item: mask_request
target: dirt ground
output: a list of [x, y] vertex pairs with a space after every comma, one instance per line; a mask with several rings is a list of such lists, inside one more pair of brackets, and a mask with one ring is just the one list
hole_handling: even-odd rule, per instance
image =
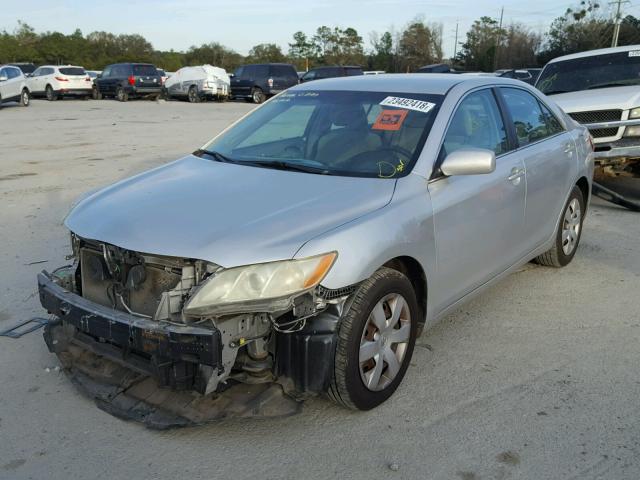
[[[265, 420], [230, 420], [202, 427], [159, 432], [113, 418], [81, 395], [57, 367], [56, 357], [48, 353], [40, 331], [15, 340], [0, 337], [0, 479], [250, 478], [273, 479], [570, 479], [640, 479], [640, 248], [640, 215], [595, 201], [585, 224], [582, 243], [573, 263], [561, 271], [529, 265], [422, 336], [403, 384], [389, 402], [371, 412], [351, 413], [320, 398], [307, 402], [299, 416]], [[36, 272], [62, 265], [68, 250], [68, 234], [61, 222], [76, 197], [86, 191], [190, 153], [252, 106], [244, 103], [206, 104], [66, 100], [54, 102], [38, 100], [28, 108], [9, 106], [0, 109], [0, 329], [43, 312], [36, 297]]]

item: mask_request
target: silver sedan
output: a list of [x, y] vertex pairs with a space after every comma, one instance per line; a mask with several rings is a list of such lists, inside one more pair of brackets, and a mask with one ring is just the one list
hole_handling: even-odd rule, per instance
[[541, 93], [521, 82], [493, 77], [397, 74], [331, 79], [296, 86], [275, 97], [234, 124], [189, 156], [89, 194], [79, 201], [64, 222], [71, 232], [73, 265], [38, 276], [41, 302], [60, 319], [47, 325], [46, 337], [59, 355], [65, 338], [113, 361], [157, 377], [158, 384], [213, 395], [237, 383], [273, 382], [294, 398], [324, 393], [343, 406], [365, 410], [379, 405], [395, 391], [407, 371], [417, 336], [453, 309], [528, 261], [555, 268], [567, 265], [576, 254], [589, 201], [593, 170], [590, 135]]

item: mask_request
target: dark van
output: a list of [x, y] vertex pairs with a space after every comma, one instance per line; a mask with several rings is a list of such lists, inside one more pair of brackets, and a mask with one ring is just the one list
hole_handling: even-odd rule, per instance
[[298, 75], [293, 65], [281, 63], [272, 63], [270, 64], [251, 64], [238, 67], [231, 79], [231, 95], [235, 98], [244, 98], [255, 103], [261, 103], [265, 101], [267, 97], [274, 95], [294, 85], [298, 84]]
[[320, 79], [340, 77], [351, 76], [356, 76], [363, 75], [362, 67], [358, 66], [324, 66], [311, 69], [302, 76], [300, 80], [301, 83]]
[[95, 79], [93, 90], [93, 99], [99, 99], [109, 96], [113, 97], [121, 101], [126, 101], [130, 98], [141, 97], [151, 97], [156, 98], [161, 95], [162, 87], [162, 79], [156, 67], [152, 64], [134, 63], [121, 63], [106, 66], [100, 75]]

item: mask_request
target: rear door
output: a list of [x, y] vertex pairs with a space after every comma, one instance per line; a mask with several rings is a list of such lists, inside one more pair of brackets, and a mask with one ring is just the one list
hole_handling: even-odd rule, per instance
[[507, 109], [513, 123], [518, 145], [516, 153], [525, 164], [527, 189], [525, 220], [525, 240], [530, 251], [544, 243], [554, 233], [556, 222], [566, 199], [577, 168], [576, 159], [577, 154], [574, 140], [547, 106], [531, 93], [523, 88], [513, 87], [501, 87], [502, 96]]
[[63, 75], [68, 81], [64, 87], [71, 90], [80, 90], [85, 89], [87, 90], [91, 88], [91, 81], [84, 68], [80, 67], [59, 67], [58, 69], [61, 75]]
[[134, 64], [131, 66], [136, 88], [137, 87], [146, 88], [157, 88], [161, 86], [161, 78], [156, 67], [148, 64]]
[[517, 262], [524, 255], [523, 240], [526, 184], [522, 159], [513, 154], [513, 140], [509, 138], [506, 118], [499, 108], [495, 91], [489, 87], [467, 93], [458, 105], [451, 119], [444, 138], [439, 157], [440, 161], [454, 151], [467, 148], [480, 148], [494, 151], [496, 155], [496, 169], [493, 173], [477, 175], [444, 176], [436, 174], [429, 184], [429, 191], [433, 207], [438, 281], [433, 286], [434, 307], [440, 312]]
[[297, 78], [297, 74], [294, 69], [289, 66], [283, 65], [272, 65], [270, 68], [270, 78], [272, 78], [273, 82], [272, 90], [276, 93], [286, 89], [298, 83]]
[[101, 93], [106, 94], [113, 94], [115, 90], [115, 80], [114, 76], [119, 65], [108, 65], [103, 71], [100, 78], [96, 79], [96, 83]]
[[43, 89], [41, 85], [41, 77], [42, 67], [35, 70], [32, 74], [32, 76], [27, 79], [27, 84], [29, 89], [31, 93], [42, 93]]

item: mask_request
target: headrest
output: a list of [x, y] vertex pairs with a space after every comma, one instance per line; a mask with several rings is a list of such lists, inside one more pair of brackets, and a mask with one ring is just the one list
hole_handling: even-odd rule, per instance
[[347, 105], [335, 108], [331, 113], [331, 121], [335, 126], [355, 128], [366, 126], [367, 122], [366, 115], [361, 105]]

